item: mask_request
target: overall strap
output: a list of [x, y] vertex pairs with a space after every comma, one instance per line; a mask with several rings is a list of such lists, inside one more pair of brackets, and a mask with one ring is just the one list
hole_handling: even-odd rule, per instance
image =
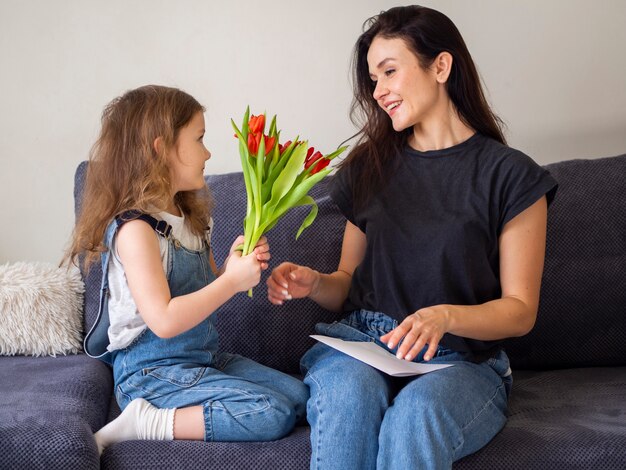
[[127, 222], [138, 219], [143, 221], [149, 224], [157, 234], [169, 240], [172, 231], [172, 227], [166, 221], [157, 219], [147, 214], [145, 214], [135, 210], [131, 210], [122, 213], [115, 218], [117, 219], [119, 226]]
[[101, 254], [102, 279], [101, 280], [100, 297], [97, 317], [84, 339], [84, 350], [91, 357], [97, 358], [109, 364], [112, 364], [112, 356], [108, 349], [109, 342], [108, 335], [108, 330], [110, 323], [108, 312], [108, 265], [112, 241], [118, 229], [125, 223], [134, 220], [139, 219], [149, 224], [156, 233], [166, 239], [170, 239], [172, 228], [168, 223], [162, 220], [158, 220], [148, 214], [144, 214], [138, 211], [127, 211], [116, 216], [107, 229], [105, 233], [105, 244], [108, 249]]

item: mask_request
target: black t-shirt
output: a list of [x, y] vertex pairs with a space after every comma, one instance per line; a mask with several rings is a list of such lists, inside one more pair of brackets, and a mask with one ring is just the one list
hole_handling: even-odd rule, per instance
[[[357, 210], [353, 204], [351, 179], [358, 176], [358, 168], [344, 168], [338, 172], [331, 185], [331, 196], [345, 216], [366, 235], [367, 245], [364, 258], [354, 273], [344, 310], [365, 309], [384, 313], [400, 321], [420, 308], [441, 304], [478, 305], [501, 297], [498, 239], [505, 224], [544, 195], [551, 201], [556, 191], [557, 183], [548, 172], [523, 153], [476, 133], [464, 142], [443, 150], [420, 152], [407, 147], [401, 156], [398, 166], [382, 189], [370, 198], [366, 206]], [[496, 348], [498, 342], [473, 340], [445, 334], [440, 344], [457, 351], [486, 352]]]

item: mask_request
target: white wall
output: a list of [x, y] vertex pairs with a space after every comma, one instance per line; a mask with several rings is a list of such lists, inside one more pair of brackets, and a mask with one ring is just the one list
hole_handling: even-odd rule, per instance
[[[396, 1], [370, 0], [265, 1], [166, 0], [0, 0], [0, 262], [23, 260], [59, 262], [73, 225], [73, 173], [77, 164], [86, 157], [98, 130], [100, 114], [106, 102], [128, 89], [150, 82], [180, 87], [207, 105], [207, 144], [214, 154], [206, 171], [220, 173], [239, 170], [237, 147], [228, 121], [232, 117], [239, 121], [247, 103], [255, 110], [278, 115], [284, 138], [298, 133], [326, 152], [354, 132], [347, 115], [351, 96], [348, 70], [352, 47], [367, 17], [395, 5]], [[570, 158], [594, 158], [626, 152], [626, 53], [626, 2], [619, 0], [590, 3], [582, 0], [485, 0], [479, 1], [444, 0], [422, 2], [448, 14], [461, 30], [486, 82], [491, 103], [508, 125], [509, 144], [525, 151], [542, 164]]]

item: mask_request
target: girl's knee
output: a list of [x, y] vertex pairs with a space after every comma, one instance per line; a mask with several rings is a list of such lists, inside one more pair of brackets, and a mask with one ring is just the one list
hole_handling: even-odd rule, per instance
[[289, 434], [294, 428], [298, 414], [296, 406], [286, 399], [280, 399], [275, 397], [270, 400], [270, 407], [267, 411], [265, 420], [260, 421], [257, 432], [260, 441], [268, 441], [280, 439]]

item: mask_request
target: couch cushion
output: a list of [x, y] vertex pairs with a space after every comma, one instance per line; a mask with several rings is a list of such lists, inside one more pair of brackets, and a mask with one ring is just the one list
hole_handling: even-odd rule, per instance
[[623, 469], [626, 461], [626, 367], [608, 368], [586, 368], [539, 372], [535, 371], [521, 371], [514, 373], [514, 384], [509, 406], [509, 418], [505, 428], [484, 448], [454, 464], [454, 470], [484, 469], [505, 470], [586, 469], [596, 468], [606, 470]]
[[590, 160], [574, 160], [551, 164], [546, 167], [560, 184], [557, 195], [549, 210], [546, 257], [539, 312], [535, 328], [525, 337], [507, 341], [507, 348], [513, 368], [546, 369], [585, 366], [626, 365], [626, 226], [626, 155]]
[[308, 427], [297, 427], [290, 435], [280, 440], [269, 442], [211, 442], [189, 441], [128, 441], [116, 444], [106, 449], [102, 456], [102, 468], [108, 470], [135, 469], [139, 468], [148, 469], [176, 470], [221, 468], [226, 469], [249, 470], [265, 469], [302, 470], [309, 468], [310, 451]]
[[90, 469], [99, 469], [99, 457], [92, 433], [105, 424], [112, 387], [111, 374], [104, 364], [83, 354], [69, 356], [47, 357], [34, 357], [17, 356], [0, 358], [0, 395], [2, 399], [0, 406], [0, 468], [65, 469], [71, 468]]
[[[515, 374], [513, 390], [509, 405], [509, 419], [505, 427], [485, 448], [455, 463], [454, 470], [544, 470], [548, 468], [563, 468], [574, 469], [601, 468], [605, 470], [622, 469], [626, 454], [626, 367], [613, 368], [588, 368], [540, 372], [534, 371], [520, 371]], [[128, 441], [108, 447], [102, 457], [103, 469], [147, 468], [156, 469], [216, 468], [256, 469], [261, 468], [304, 469], [309, 468], [310, 448], [308, 427], [297, 427], [292, 434], [278, 441], [263, 443], [211, 443], [187, 441], [164, 442], [146, 441]]]

